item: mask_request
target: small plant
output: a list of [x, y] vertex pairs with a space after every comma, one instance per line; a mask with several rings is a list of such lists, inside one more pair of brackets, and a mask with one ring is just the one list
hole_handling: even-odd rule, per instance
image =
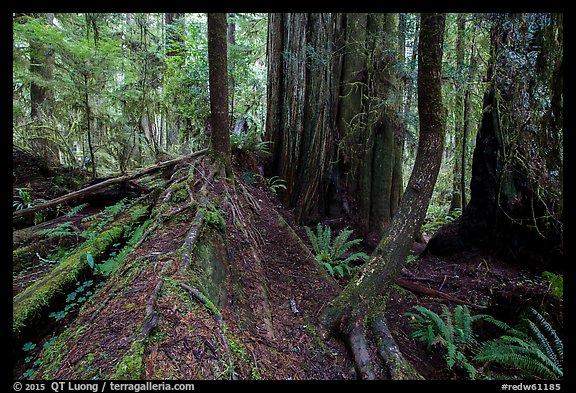
[[462, 213], [461, 209], [455, 209], [449, 212], [447, 212], [445, 207], [441, 207], [431, 204], [428, 209], [424, 223], [422, 227], [422, 233], [429, 235], [434, 234], [439, 228], [448, 223], [453, 221], [461, 215]]
[[328, 225], [324, 227], [318, 222], [315, 234], [309, 227], [304, 227], [312, 245], [316, 260], [325, 267], [332, 277], [337, 273], [343, 278], [346, 274], [351, 274], [353, 267], [349, 266], [351, 262], [359, 259], [368, 260], [368, 255], [362, 252], [355, 253], [345, 258], [344, 255], [351, 247], [362, 242], [362, 239], [347, 240], [354, 231], [346, 228], [342, 230], [332, 243], [331, 238], [331, 229]]
[[[28, 353], [24, 360], [25, 363], [30, 367], [22, 374], [22, 379], [30, 379], [34, 378], [35, 374], [35, 368], [41, 364], [41, 360], [37, 358], [40, 352], [40, 348], [36, 344], [31, 342], [27, 342], [22, 346], [22, 351]], [[45, 349], [49, 347], [56, 341], [56, 337], [51, 338], [43, 343], [42, 348]], [[34, 361], [35, 357], [37, 359]]]
[[62, 310], [53, 312], [48, 315], [51, 317], [58, 321], [66, 317], [69, 313], [74, 311], [78, 309], [82, 303], [83, 303], [93, 294], [92, 287], [95, 281], [91, 280], [87, 280], [82, 283], [78, 282], [75, 284], [77, 285], [76, 289], [68, 294], [66, 298], [66, 306]]
[[563, 297], [563, 275], [561, 274], [556, 274], [548, 271], [544, 271], [541, 276], [550, 282], [550, 287], [551, 293], [555, 296], [559, 297]]
[[253, 131], [249, 131], [246, 133], [232, 133], [230, 136], [230, 142], [231, 150], [232, 154], [240, 152], [251, 152], [258, 155], [263, 156], [269, 156], [270, 154], [268, 147], [270, 143], [269, 141], [261, 141], [261, 136], [257, 132]]
[[272, 176], [271, 178], [267, 179], [266, 180], [267, 186], [268, 184], [269, 189], [275, 193], [277, 192], [277, 189], [281, 188], [286, 189], [286, 184], [285, 186], [286, 181], [281, 179], [279, 176]]
[[429, 309], [421, 306], [414, 306], [417, 312], [409, 312], [404, 314], [404, 316], [410, 317], [409, 324], [412, 329], [412, 337], [426, 344], [429, 350], [434, 346], [443, 347], [446, 351], [445, 358], [448, 368], [452, 369], [456, 364], [467, 371], [469, 378], [473, 379], [476, 377], [477, 371], [469, 359], [467, 354], [472, 352], [479, 345], [472, 327], [475, 321], [492, 318], [485, 314], [471, 315], [467, 306], [457, 305], [451, 313], [447, 306], [442, 304], [442, 314], [440, 315]]
[[551, 325], [536, 310], [532, 309], [530, 311], [536, 322], [525, 317], [516, 328], [512, 328], [505, 323], [493, 319], [489, 321], [504, 330], [505, 334], [498, 338], [487, 342], [481, 347], [473, 360], [491, 363], [495, 363], [514, 370], [516, 374], [520, 372], [521, 376], [527, 378], [558, 379], [563, 378], [563, 343]]
[[66, 214], [67, 217], [71, 217], [75, 215], [81, 211], [89, 205], [88, 203], [82, 203], [84, 204], [80, 204], [70, 209], [71, 210], [67, 213]]
[[408, 267], [414, 264], [419, 258], [419, 256], [417, 255], [408, 255], [406, 259], [406, 266]]
[[57, 237], [78, 236], [77, 231], [72, 222], [60, 223], [57, 227], [40, 230], [36, 233], [52, 238], [53, 237]]
[[13, 207], [17, 210], [21, 210], [32, 207], [33, 203], [32, 197], [30, 193], [32, 187], [22, 187], [20, 188], [16, 188], [18, 195], [14, 199], [13, 203]]

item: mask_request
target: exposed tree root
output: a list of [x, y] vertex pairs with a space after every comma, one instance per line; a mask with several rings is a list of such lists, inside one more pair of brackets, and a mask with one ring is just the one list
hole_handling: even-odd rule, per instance
[[[214, 317], [215, 321], [219, 324], [220, 328], [219, 334], [224, 346], [225, 351], [227, 355], [229, 364], [232, 365], [232, 360], [228, 344], [226, 337], [224, 333], [225, 330], [224, 321], [221, 315], [215, 308], [200, 292], [186, 284], [181, 282], [177, 284], [184, 289], [210, 311]], [[230, 370], [230, 375], [231, 379], [236, 380], [236, 376], [232, 367]]]
[[344, 332], [346, 341], [352, 353], [355, 363], [359, 379], [375, 380], [376, 376], [367, 343], [366, 336], [361, 320], [357, 320], [352, 323], [347, 323], [347, 325], [351, 325]]
[[377, 318], [372, 325], [372, 331], [376, 337], [378, 353], [387, 366], [391, 379], [395, 380], [416, 379], [424, 379], [414, 368], [409, 362], [405, 360], [399, 349], [397, 344], [388, 328], [384, 318]]

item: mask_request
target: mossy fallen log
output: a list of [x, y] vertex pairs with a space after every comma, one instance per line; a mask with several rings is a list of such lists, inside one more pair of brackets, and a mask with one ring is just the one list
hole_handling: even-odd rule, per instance
[[91, 239], [87, 240], [48, 273], [45, 277], [31, 285], [13, 298], [13, 338], [19, 342], [25, 332], [34, 329], [42, 319], [47, 315], [51, 308], [90, 268], [86, 256], [89, 251], [95, 262], [105, 257], [108, 249], [130, 231], [133, 226], [149, 215], [151, 208], [151, 203], [147, 198], [129, 208], [123, 216], [115, 220], [110, 226]]
[[13, 220], [59, 204], [84, 197], [94, 192], [108, 187], [112, 185], [130, 181], [149, 174], [175, 165], [184, 160], [192, 158], [207, 152], [205, 148], [200, 151], [181, 157], [160, 163], [124, 176], [109, 179], [82, 189], [70, 193], [51, 200], [36, 205], [31, 207], [13, 212]]

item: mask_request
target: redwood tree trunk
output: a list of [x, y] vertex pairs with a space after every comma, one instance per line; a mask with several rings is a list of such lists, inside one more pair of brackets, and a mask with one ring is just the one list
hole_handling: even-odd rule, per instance
[[[491, 46], [491, 62], [488, 74], [489, 85], [484, 97], [482, 121], [477, 136], [472, 165], [471, 198], [460, 220], [449, 226], [457, 230], [443, 229], [428, 242], [428, 251], [438, 255], [447, 255], [474, 247], [489, 252], [511, 263], [536, 266], [540, 268], [560, 268], [562, 261], [562, 218], [560, 210], [562, 161], [561, 157], [562, 125], [549, 121], [548, 115], [554, 109], [541, 110], [552, 102], [553, 91], [548, 85], [554, 78], [553, 74], [561, 65], [561, 46], [555, 19], [544, 14], [500, 16], [494, 21]], [[547, 61], [546, 67], [538, 67], [541, 61]], [[547, 38], [547, 31], [556, 32]], [[541, 36], [542, 42], [535, 41]]]
[[209, 72], [210, 102], [212, 131], [210, 137], [209, 154], [216, 167], [217, 173], [221, 176], [231, 179], [233, 179], [229, 133], [228, 114], [228, 89], [227, 66], [227, 22], [225, 13], [208, 13], [208, 50]]
[[333, 169], [334, 144], [336, 123], [337, 87], [339, 82], [340, 68], [338, 57], [334, 56], [341, 18], [339, 14], [312, 14], [297, 13], [293, 14], [272, 14], [269, 19], [268, 70], [268, 102], [267, 137], [272, 144], [271, 172], [286, 181], [287, 189], [280, 194], [285, 205], [295, 208], [295, 216], [298, 223], [318, 221], [325, 211], [325, 195], [331, 180]]
[[424, 219], [440, 167], [443, 148], [446, 117], [441, 95], [442, 53], [445, 19], [445, 14], [421, 14], [420, 42], [418, 52], [418, 99], [420, 122], [420, 135], [416, 159], [412, 173], [398, 211], [388, 229], [369, 260], [363, 267], [359, 276], [353, 281], [326, 307], [321, 315], [321, 320], [330, 330], [342, 333], [347, 340], [355, 357], [359, 375], [363, 378], [375, 378], [377, 371], [366, 352], [366, 335], [363, 331], [364, 326], [370, 328], [376, 337], [375, 341], [380, 351], [379, 340], [387, 340], [389, 350], [381, 354], [389, 357], [384, 360], [394, 378], [418, 378], [417, 374], [402, 357], [387, 330], [384, 317], [384, 313], [391, 286], [398, 276], [404, 264], [415, 234], [419, 229]]

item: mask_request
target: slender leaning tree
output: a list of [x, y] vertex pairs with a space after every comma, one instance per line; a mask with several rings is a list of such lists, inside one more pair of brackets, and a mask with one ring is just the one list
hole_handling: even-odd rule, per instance
[[442, 48], [444, 36], [445, 14], [421, 14], [420, 41], [418, 51], [418, 98], [420, 129], [419, 143], [414, 168], [397, 212], [384, 236], [359, 275], [326, 307], [321, 315], [321, 320], [329, 331], [341, 334], [348, 343], [354, 358], [359, 376], [364, 379], [375, 379], [379, 373], [370, 355], [366, 329], [370, 329], [374, 338], [374, 344], [392, 379], [413, 379], [421, 378], [408, 362], [404, 360], [386, 325], [385, 310], [390, 291], [404, 264], [415, 234], [422, 224], [433, 190], [440, 167], [444, 143], [444, 135], [446, 116], [441, 93], [442, 59]]

